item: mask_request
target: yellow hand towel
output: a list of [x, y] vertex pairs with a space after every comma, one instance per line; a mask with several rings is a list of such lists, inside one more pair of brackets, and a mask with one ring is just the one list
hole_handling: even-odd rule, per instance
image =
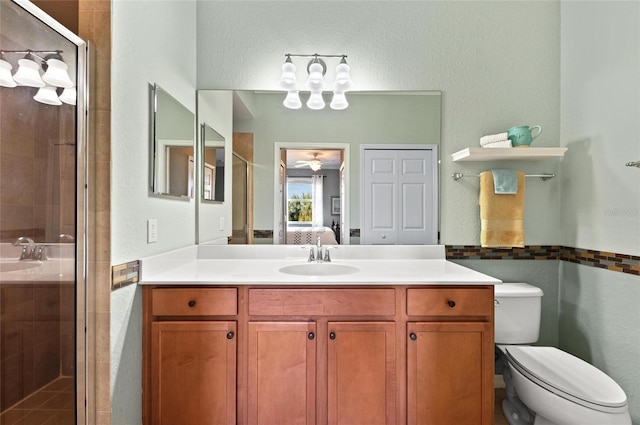
[[524, 215], [525, 181], [524, 173], [518, 171], [518, 186], [516, 194], [494, 194], [493, 176], [491, 171], [480, 172], [480, 193], [479, 197], [481, 226], [481, 246], [498, 248], [507, 247], [524, 247]]

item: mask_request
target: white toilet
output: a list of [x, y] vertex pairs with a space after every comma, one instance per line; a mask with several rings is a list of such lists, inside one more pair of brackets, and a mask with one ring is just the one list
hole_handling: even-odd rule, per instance
[[539, 336], [542, 290], [526, 283], [506, 283], [495, 285], [495, 340], [499, 355], [498, 361], [504, 363], [503, 373], [508, 397], [502, 403], [504, 413], [510, 425], [631, 425], [626, 395], [614, 380], [592, 365], [559, 349], [551, 347], [527, 346], [537, 341]]

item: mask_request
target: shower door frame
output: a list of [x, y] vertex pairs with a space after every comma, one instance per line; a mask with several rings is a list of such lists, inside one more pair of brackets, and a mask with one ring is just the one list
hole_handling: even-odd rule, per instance
[[89, 332], [93, 333], [93, 322], [88, 307], [93, 300], [95, 291], [89, 289], [88, 235], [87, 231], [89, 208], [88, 185], [89, 181], [88, 164], [88, 116], [89, 94], [87, 89], [89, 85], [88, 71], [89, 47], [86, 42], [29, 1], [25, 0], [10, 0], [15, 4], [27, 12], [76, 46], [76, 89], [77, 93], [76, 110], [76, 263], [75, 271], [76, 315], [75, 368], [76, 394], [76, 424], [93, 424], [95, 415], [95, 397], [90, 396], [90, 389], [95, 388], [95, 374], [90, 372], [89, 364], [95, 363], [94, 347], [89, 345]]

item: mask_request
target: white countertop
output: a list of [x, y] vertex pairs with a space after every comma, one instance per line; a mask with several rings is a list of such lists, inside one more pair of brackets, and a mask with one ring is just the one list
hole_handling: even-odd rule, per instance
[[400, 284], [406, 285], [447, 284], [483, 285], [500, 283], [500, 280], [445, 260], [443, 246], [340, 246], [331, 251], [332, 262], [316, 264], [320, 271], [335, 266], [348, 266], [356, 268], [347, 274], [321, 276], [317, 275], [306, 276], [283, 273], [280, 268], [295, 265], [308, 266], [307, 258], [310, 247], [278, 245], [250, 245], [235, 246], [195, 246], [150, 257], [141, 260], [140, 285], [232, 285], [236, 284], [301, 285], [335, 285]]

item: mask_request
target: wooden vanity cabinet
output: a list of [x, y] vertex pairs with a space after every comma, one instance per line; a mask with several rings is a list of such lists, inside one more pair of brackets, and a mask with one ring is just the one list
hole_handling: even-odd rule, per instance
[[246, 424], [386, 424], [491, 425], [493, 418], [493, 286], [348, 286], [340, 287], [276, 287], [256, 286], [179, 288], [145, 286], [143, 290], [144, 319], [143, 420], [144, 425], [205, 423]]
[[493, 425], [493, 389], [494, 367], [493, 316], [493, 287], [483, 288], [449, 288], [407, 289], [407, 307], [409, 318], [407, 325], [407, 424], [448, 424]]
[[143, 423], [157, 425], [173, 425], [231, 424], [236, 423], [237, 320], [209, 320], [214, 316], [237, 316], [237, 290], [233, 288], [166, 288], [156, 289], [144, 288], [144, 324], [143, 335], [144, 341], [143, 382]]

